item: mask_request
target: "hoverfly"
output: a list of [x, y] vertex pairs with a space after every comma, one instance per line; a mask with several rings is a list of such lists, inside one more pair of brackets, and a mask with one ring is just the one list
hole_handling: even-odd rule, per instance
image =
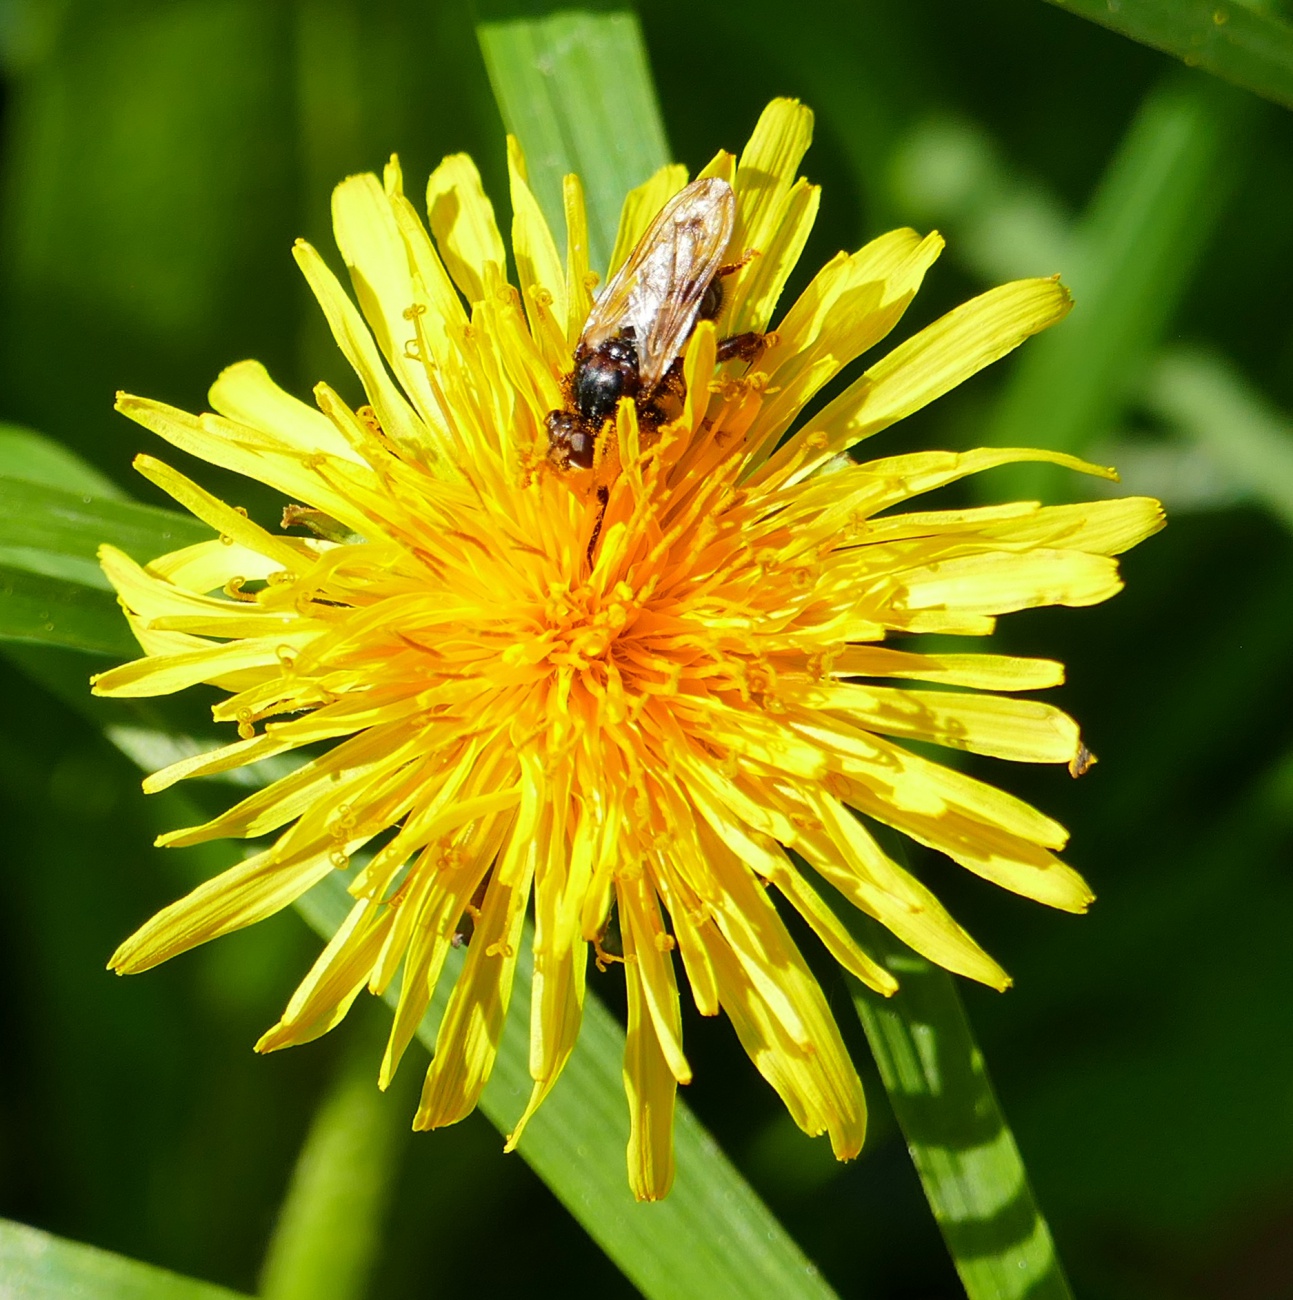
[[[576, 349], [572, 371], [563, 382], [567, 405], [546, 415], [550, 458], [560, 466], [585, 469], [593, 467], [596, 439], [605, 421], [613, 416], [620, 398], [633, 398], [644, 426], [652, 429], [666, 418], [660, 401], [681, 389], [680, 352], [699, 320], [716, 317], [722, 302], [721, 278], [746, 263], [721, 264], [735, 224], [735, 198], [731, 186], [720, 178], [696, 179], [668, 201], [593, 306]], [[763, 347], [763, 335], [747, 333], [720, 342], [718, 360], [753, 359]]]

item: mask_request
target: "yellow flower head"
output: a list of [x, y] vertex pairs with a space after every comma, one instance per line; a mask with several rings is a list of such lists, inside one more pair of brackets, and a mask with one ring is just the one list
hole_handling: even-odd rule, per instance
[[[118, 408], [181, 449], [271, 485], [290, 499], [282, 532], [265, 528], [151, 457], [137, 467], [220, 535], [140, 567], [110, 546], [101, 555], [146, 656], [98, 677], [99, 694], [145, 697], [210, 682], [229, 694], [213, 711], [240, 739], [149, 776], [148, 791], [314, 746], [311, 757], [207, 824], [163, 836], [166, 845], [270, 836], [270, 844], [161, 912], [119, 948], [112, 967], [133, 972], [280, 910], [333, 871], [354, 865], [351, 912], [259, 1047], [265, 1051], [315, 1038], [339, 1022], [362, 986], [380, 994], [399, 977], [399, 1001], [379, 1081], [386, 1085], [429, 1004], [451, 949], [467, 941], [414, 1124], [429, 1129], [467, 1116], [491, 1072], [533, 897], [532, 1096], [510, 1143], [557, 1079], [578, 1035], [589, 955], [620, 962], [628, 994], [629, 1181], [640, 1198], [668, 1191], [674, 1087], [691, 1079], [680, 1030], [679, 970], [704, 1016], [725, 1011], [754, 1062], [807, 1133], [827, 1133], [840, 1159], [858, 1153], [866, 1124], [862, 1090], [823, 995], [768, 893], [771, 885], [849, 971], [883, 994], [895, 983], [860, 947], [813, 884], [819, 878], [936, 963], [998, 988], [1008, 979], [921, 884], [883, 852], [869, 826], [884, 823], [1008, 889], [1073, 912], [1092, 898], [1081, 878], [1055, 858], [1065, 830], [1021, 801], [905, 748], [909, 738], [1018, 761], [1085, 764], [1076, 724], [1052, 706], [1002, 694], [1059, 684], [1058, 662], [889, 648], [895, 633], [989, 634], [997, 615], [1033, 605], [1092, 605], [1120, 589], [1114, 556], [1161, 527], [1158, 504], [1147, 499], [899, 513], [907, 499], [993, 465], [1035, 459], [1109, 473], [1048, 451], [920, 452], [855, 464], [848, 449], [939, 396], [1068, 312], [1068, 293], [1055, 279], [1023, 280], [983, 294], [897, 346], [807, 421], [795, 422], [814, 393], [895, 327], [943, 242], [900, 229], [826, 263], [753, 359], [720, 360], [722, 339], [765, 330], [814, 219], [820, 191], [795, 175], [812, 133], [808, 109], [783, 100], [768, 107], [740, 159], [721, 152], [702, 174], [730, 182], [736, 203], [719, 315], [690, 333], [667, 417], [648, 419], [627, 399], [600, 431], [592, 469], [558, 465], [549, 453], [547, 415], [568, 405], [572, 358], [593, 304], [580, 183], [567, 178], [564, 265], [511, 147], [512, 248], [519, 286], [507, 283], [504, 244], [471, 160], [449, 157], [430, 178], [428, 236], [397, 168], [345, 180], [334, 193], [334, 226], [359, 307], [306, 243], [295, 254], [368, 398], [357, 412], [322, 384], [313, 409], [285, 393], [252, 361], [225, 370], [202, 417], [127, 395]], [[611, 271], [621, 264], [686, 174], [670, 166], [627, 197]]]

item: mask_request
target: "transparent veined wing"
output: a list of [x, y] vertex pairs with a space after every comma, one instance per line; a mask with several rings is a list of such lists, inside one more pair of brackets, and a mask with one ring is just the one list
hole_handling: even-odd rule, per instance
[[719, 178], [703, 178], [688, 185], [670, 199], [597, 300], [585, 326], [580, 345], [594, 351], [617, 333], [631, 331], [637, 348], [641, 385], [646, 392], [658, 384], [690, 335], [705, 293], [722, 263], [735, 224], [735, 198], [729, 183]]

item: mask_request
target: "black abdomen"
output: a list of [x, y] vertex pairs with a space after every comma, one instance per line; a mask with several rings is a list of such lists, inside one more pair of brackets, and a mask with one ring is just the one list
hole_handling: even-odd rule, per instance
[[613, 415], [620, 398], [635, 396], [639, 386], [638, 361], [635, 346], [630, 338], [616, 337], [576, 361], [573, 383], [574, 403], [581, 416], [598, 426]]

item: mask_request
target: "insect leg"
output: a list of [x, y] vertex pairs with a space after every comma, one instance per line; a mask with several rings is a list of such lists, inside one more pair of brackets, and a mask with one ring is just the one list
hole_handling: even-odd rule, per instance
[[707, 287], [698, 312], [698, 318], [704, 320], [713, 320], [717, 318], [723, 305], [724, 295], [723, 279], [741, 270], [759, 255], [758, 250], [747, 250], [740, 259], [734, 262], [721, 265]]
[[594, 552], [602, 530], [606, 510], [609, 498], [609, 489], [606, 485], [602, 485], [597, 488], [596, 493], [600, 506], [597, 517], [589, 541], [586, 554], [590, 568], [594, 566]]
[[756, 332], [745, 332], [720, 341], [717, 346], [716, 360], [720, 363], [738, 359], [750, 364], [760, 356], [766, 345], [767, 335]]

